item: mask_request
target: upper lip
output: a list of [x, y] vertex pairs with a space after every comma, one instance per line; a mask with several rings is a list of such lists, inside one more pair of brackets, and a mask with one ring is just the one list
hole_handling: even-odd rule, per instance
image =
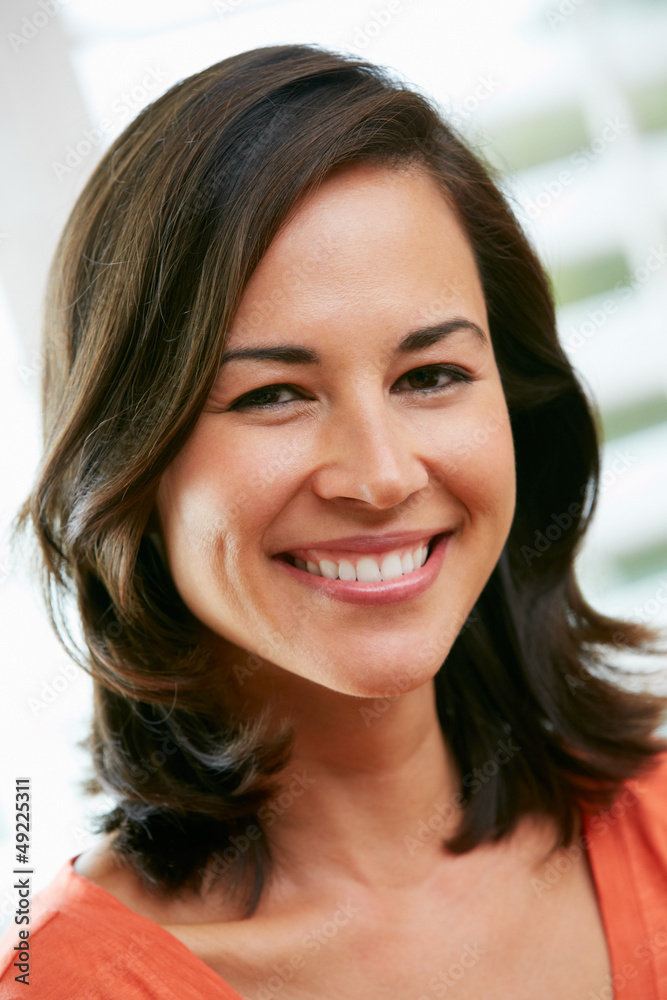
[[408, 531], [380, 534], [351, 536], [333, 539], [302, 542], [296, 543], [289, 548], [283, 549], [278, 554], [287, 553], [294, 549], [305, 549], [344, 550], [364, 552], [386, 552], [423, 539], [430, 539], [436, 535], [451, 533], [451, 529], [437, 528], [433, 529], [425, 528]]

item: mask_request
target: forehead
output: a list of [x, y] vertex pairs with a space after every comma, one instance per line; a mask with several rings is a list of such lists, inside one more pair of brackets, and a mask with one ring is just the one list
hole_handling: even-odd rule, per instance
[[261, 334], [264, 341], [283, 337], [286, 324], [290, 332], [380, 326], [389, 330], [410, 328], [425, 322], [463, 314], [483, 327], [487, 321], [484, 296], [471, 247], [456, 214], [433, 178], [418, 169], [378, 167], [360, 164], [339, 169], [297, 203], [257, 267], [247, 285], [227, 342], [240, 343], [246, 333]]

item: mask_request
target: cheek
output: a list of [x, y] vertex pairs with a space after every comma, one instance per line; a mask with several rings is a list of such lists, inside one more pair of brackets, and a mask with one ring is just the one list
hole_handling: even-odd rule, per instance
[[169, 566], [177, 587], [180, 591], [193, 574], [195, 565], [200, 567], [212, 558], [215, 547], [215, 538], [229, 519], [229, 504], [232, 488], [229, 477], [222, 472], [231, 466], [220, 461], [219, 453], [197, 429], [162, 476], [157, 496], [157, 511], [168, 556]]
[[494, 516], [510, 526], [514, 510], [516, 486], [514, 447], [509, 417], [503, 398], [495, 395], [490, 405], [472, 409], [443, 431], [439, 441], [440, 475], [446, 488], [468, 508], [470, 515]]
[[223, 442], [216, 420], [203, 421], [163, 475], [158, 492], [157, 507], [164, 538], [173, 564], [189, 558], [197, 551], [207, 554], [210, 559], [218, 558], [227, 548], [236, 549], [248, 536], [255, 540], [263, 534], [270, 511], [289, 496], [294, 455], [272, 435], [265, 435], [260, 449], [255, 442], [249, 447], [247, 435], [226, 434]]

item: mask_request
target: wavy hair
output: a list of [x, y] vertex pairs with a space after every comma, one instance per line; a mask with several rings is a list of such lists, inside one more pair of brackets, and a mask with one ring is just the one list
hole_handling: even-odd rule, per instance
[[[460, 773], [464, 810], [450, 849], [459, 853], [507, 835], [528, 811], [554, 818], [563, 846], [572, 840], [579, 803], [607, 805], [623, 780], [637, 775], [666, 744], [655, 735], [665, 701], [626, 689], [611, 653], [626, 648], [650, 651], [656, 635], [644, 627], [602, 616], [587, 604], [574, 579], [573, 561], [595, 505], [599, 468], [599, 443], [593, 411], [557, 339], [550, 284], [489, 168], [468, 147], [431, 101], [370, 62], [307, 45], [277, 45], [237, 54], [175, 85], [138, 115], [103, 157], [76, 203], [57, 249], [50, 276], [44, 339], [44, 455], [39, 474], [16, 524], [36, 534], [44, 591], [51, 620], [64, 645], [94, 678], [94, 717], [90, 743], [95, 772], [91, 787], [112, 794], [117, 805], [99, 820], [99, 830], [116, 831], [115, 848], [150, 887], [170, 894], [186, 886], [201, 892], [226, 867], [252, 915], [271, 867], [269, 804], [289, 759], [293, 735], [289, 727], [272, 732], [265, 716], [242, 720], [211, 713], [215, 667], [202, 640], [200, 625], [182, 601], [150, 538], [157, 483], [192, 431], [212, 386], [230, 325], [249, 278], [296, 201], [339, 167], [360, 162], [426, 170], [456, 210], [473, 249], [485, 296], [493, 345], [507, 401], [516, 448], [517, 510], [503, 553], [435, 678], [438, 717]], [[462, 778], [488, 762], [509, 733], [524, 751], [476, 788]], [[84, 641], [75, 642], [67, 619], [75, 600]]]

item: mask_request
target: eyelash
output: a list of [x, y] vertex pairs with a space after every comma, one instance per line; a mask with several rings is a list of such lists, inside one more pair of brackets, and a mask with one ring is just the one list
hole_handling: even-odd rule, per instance
[[[426, 387], [422, 389], [411, 389], [412, 392], [423, 393], [430, 395], [440, 395], [449, 390], [457, 383], [470, 383], [475, 381], [475, 377], [469, 373], [457, 368], [443, 364], [436, 364], [417, 368], [405, 373], [400, 379], [409, 377], [421, 372], [427, 372], [432, 376], [446, 374], [452, 381], [443, 386], [431, 387]], [[276, 410], [295, 400], [270, 403], [254, 403], [249, 401], [263, 394], [285, 389], [296, 392], [293, 387], [286, 383], [280, 383], [260, 388], [242, 396], [229, 407], [230, 410], [254, 409], [259, 410]]]

